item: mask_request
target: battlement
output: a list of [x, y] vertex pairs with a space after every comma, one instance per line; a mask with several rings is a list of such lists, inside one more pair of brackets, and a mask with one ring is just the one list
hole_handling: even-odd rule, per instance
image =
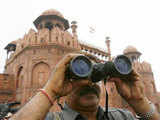
[[78, 43], [77, 38], [76, 38], [73, 36], [67, 31], [63, 31], [61, 30], [57, 27], [56, 27], [50, 31], [49, 29], [45, 28], [42, 29], [37, 32], [35, 30], [31, 29], [30, 30], [27, 34], [25, 34], [23, 38], [18, 40], [17, 39], [16, 46], [16, 51], [14, 52], [18, 52], [25, 48], [25, 47], [35, 45], [40, 45], [55, 44], [64, 46], [73, 48], [77, 49], [81, 48], [80, 47]]
[[40, 29], [37, 33], [35, 30], [31, 29], [30, 29], [28, 33], [24, 35], [24, 37], [15, 41], [14, 44], [16, 44], [16, 50], [13, 52], [11, 54], [9, 58], [8, 62], [12, 60], [10, 59], [14, 59], [14, 57], [26, 48], [32, 46], [38, 46], [55, 45], [60, 46], [72, 49], [80, 50], [80, 44], [79, 44], [76, 36], [72, 35], [67, 31], [63, 31], [59, 29], [61, 28], [56, 27], [50, 31], [50, 30], [46, 28]]

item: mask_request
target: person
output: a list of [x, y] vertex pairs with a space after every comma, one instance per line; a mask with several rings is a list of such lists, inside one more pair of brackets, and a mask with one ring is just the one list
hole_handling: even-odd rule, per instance
[[[113, 120], [131, 120], [135, 119], [129, 111], [120, 109], [109, 109], [108, 114], [108, 119], [104, 114], [104, 110], [100, 107], [99, 103], [100, 99], [100, 87], [98, 84], [94, 83], [87, 79], [75, 80], [70, 80], [66, 79], [65, 74], [66, 69], [70, 61], [76, 56], [81, 54], [68, 54], [58, 63], [51, 73], [47, 83], [28, 103], [17, 112], [14, 116], [9, 119], [12, 120], [44, 120], [42, 119], [49, 120], [108, 120], [106, 119]], [[110, 82], [111, 81], [115, 82], [115, 84], [119, 93], [128, 103], [132, 107], [134, 111], [140, 115], [140, 119], [153, 120], [160, 120], [159, 114], [156, 110], [152, 108], [152, 105], [147, 98], [144, 93], [144, 87], [141, 80], [139, 75], [133, 70], [128, 80], [123, 80], [119, 78], [110, 78]], [[49, 110], [54, 104], [58, 97], [66, 96], [65, 100], [65, 104], [61, 112], [49, 112]]]

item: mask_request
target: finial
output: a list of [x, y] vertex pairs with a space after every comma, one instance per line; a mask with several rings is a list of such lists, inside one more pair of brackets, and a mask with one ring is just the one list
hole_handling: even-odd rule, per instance
[[77, 22], [76, 21], [72, 21], [71, 23], [72, 33], [76, 33], [77, 26]]
[[106, 41], [111, 39], [110, 38], [108, 35], [106, 38]]
[[77, 22], [76, 21], [72, 21], [71, 24], [75, 24], [76, 26]]

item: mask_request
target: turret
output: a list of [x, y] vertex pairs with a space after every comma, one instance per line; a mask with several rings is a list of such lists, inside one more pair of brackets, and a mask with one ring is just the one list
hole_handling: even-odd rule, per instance
[[7, 58], [8, 60], [8, 56], [10, 52], [14, 52], [16, 49], [16, 42], [14, 41], [10, 43], [3, 49], [7, 50]]
[[77, 22], [76, 21], [72, 21], [71, 23], [72, 33], [73, 35], [76, 34], [77, 30], [76, 32], [77, 26]]
[[70, 27], [69, 26], [68, 20], [65, 19], [61, 13], [53, 9], [49, 9], [51, 10], [48, 10], [42, 13], [43, 14], [39, 16], [34, 22], [35, 27], [39, 30], [40, 29], [44, 28], [48, 28], [50, 30], [54, 28], [54, 27], [58, 27], [62, 30], [66, 30]]
[[130, 58], [130, 59], [132, 62], [136, 61], [140, 61], [140, 58], [141, 54], [136, 48], [132, 46], [128, 46], [123, 52], [123, 54]]

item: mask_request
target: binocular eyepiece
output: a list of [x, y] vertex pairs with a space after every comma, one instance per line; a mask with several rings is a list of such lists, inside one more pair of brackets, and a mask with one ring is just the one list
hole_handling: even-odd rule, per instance
[[132, 64], [129, 58], [124, 55], [120, 55], [115, 58], [114, 61], [108, 61], [104, 63], [96, 63], [91, 60], [86, 56], [82, 55], [81, 55], [72, 59], [66, 72], [66, 76], [68, 79], [72, 79], [75, 80], [88, 78], [89, 79], [93, 82], [98, 82], [102, 80], [103, 80], [109, 76], [115, 77], [118, 76], [118, 77], [123, 76], [121, 77], [126, 76], [131, 73], [132, 69]]

